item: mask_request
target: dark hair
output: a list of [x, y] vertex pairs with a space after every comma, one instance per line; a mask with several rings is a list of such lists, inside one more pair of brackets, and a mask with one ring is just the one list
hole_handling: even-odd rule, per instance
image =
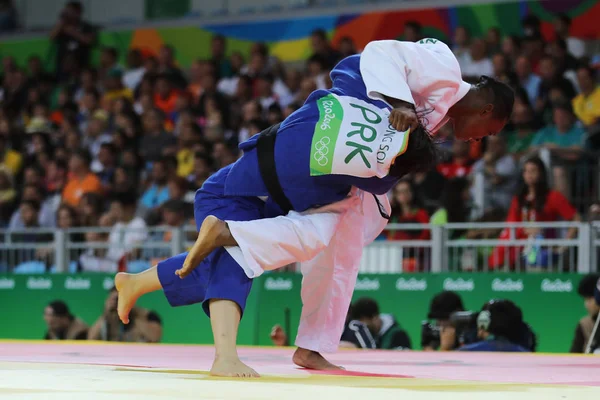
[[66, 210], [69, 214], [72, 219], [73, 219], [74, 225], [77, 225], [78, 221], [78, 215], [75, 209], [71, 206], [67, 204], [63, 203], [64, 204], [61, 204], [57, 210], [57, 215], [62, 210]]
[[211, 40], [212, 42], [219, 41], [225, 43], [226, 41], [226, 39], [224, 35], [220, 34], [216, 34], [212, 36]]
[[163, 209], [164, 210], [180, 214], [184, 214], [185, 210], [185, 204], [183, 201], [175, 199], [170, 199], [164, 203], [162, 207]]
[[559, 19], [559, 20], [567, 25], [567, 27], [570, 27], [571, 23], [571, 19], [568, 15], [564, 13], [561, 13], [557, 15], [557, 19]]
[[379, 309], [378, 303], [374, 299], [370, 298], [363, 297], [354, 302], [352, 306], [352, 319], [359, 320], [362, 318], [372, 318], [380, 314]]
[[531, 27], [537, 30], [540, 28], [541, 23], [540, 19], [536, 15], [530, 14], [527, 15], [527, 16], [522, 19], [521, 24], [525, 27]]
[[447, 214], [448, 223], [461, 223], [466, 222], [468, 215], [468, 209], [465, 205], [462, 197], [462, 193], [469, 188], [469, 182], [467, 178], [462, 177], [458, 177], [446, 181], [441, 197], [442, 208], [446, 210]]
[[588, 65], [580, 65], [577, 69], [577, 71], [581, 70], [585, 70], [592, 79], [594, 79], [596, 75], [596, 73], [594, 69]]
[[269, 127], [269, 123], [263, 119], [257, 118], [250, 121], [249, 124], [254, 126], [261, 132], [268, 128]]
[[117, 150], [115, 145], [111, 142], [106, 142], [101, 144], [100, 148], [104, 148], [108, 150], [110, 153], [115, 154], [116, 154]]
[[[405, 177], [398, 181], [392, 190], [392, 194], [395, 191], [396, 187], [402, 184], [406, 184], [409, 186], [412, 196], [411, 207], [419, 207], [419, 200], [417, 194], [417, 190], [414, 182], [410, 177]], [[403, 208], [396, 204], [395, 196], [391, 200], [392, 205], [392, 209], [391, 216], [403, 216]]]
[[327, 35], [325, 30], [323, 29], [316, 29], [311, 32], [311, 36], [316, 36], [325, 41], [327, 40]]
[[439, 157], [436, 145], [431, 134], [421, 125], [417, 129], [409, 133], [408, 144], [405, 152], [396, 158], [390, 169], [389, 174], [395, 177], [400, 178], [409, 173], [418, 172], [427, 172], [431, 167], [437, 163]]
[[448, 319], [451, 313], [458, 311], [464, 311], [464, 307], [461, 296], [455, 292], [449, 291], [444, 291], [434, 296], [431, 301], [427, 318], [432, 319]]
[[521, 46], [521, 39], [519, 36], [513, 35], [508, 35], [506, 38], [510, 39], [517, 48], [520, 48]]
[[114, 202], [118, 203], [125, 207], [131, 207], [136, 205], [137, 203], [137, 196], [135, 192], [133, 191], [128, 191], [124, 192], [121, 192], [115, 193], [112, 197], [111, 201]]
[[21, 202], [21, 206], [24, 205], [28, 205], [32, 207], [35, 211], [39, 212], [41, 207], [39, 202], [34, 200], [22, 200]]
[[[535, 198], [533, 206], [536, 211], [538, 212], [542, 211], [546, 203], [546, 201], [550, 188], [548, 182], [546, 167], [542, 160], [539, 157], [535, 156], [526, 160], [524, 164], [530, 163], [535, 164], [539, 171], [539, 179], [534, 186], [535, 194]], [[526, 198], [528, 194], [528, 187], [523, 181], [517, 193], [518, 204], [520, 209], [522, 209], [527, 206], [526, 202]]]
[[594, 297], [594, 292], [598, 282], [600, 278], [600, 274], [592, 273], [594, 274], [589, 274], [583, 277], [579, 283], [577, 291], [580, 296], [584, 298]]
[[118, 58], [118, 50], [114, 47], [109, 47], [107, 46], [102, 49], [103, 51], [109, 54], [116, 59]]
[[567, 44], [565, 40], [561, 38], [556, 38], [554, 41], [561, 50], [567, 51]]
[[307, 59], [306, 64], [307, 65], [311, 63], [316, 63], [320, 65], [322, 69], [327, 69], [328, 65], [328, 61], [327, 60], [323, 55], [319, 54], [313, 54], [312, 56]]
[[484, 90], [488, 98], [488, 102], [494, 105], [493, 114], [494, 118], [501, 120], [508, 120], [510, 117], [513, 109], [515, 96], [514, 91], [506, 84], [488, 76], [482, 76], [477, 86], [480, 90]]
[[405, 28], [410, 28], [414, 30], [419, 34], [420, 34], [422, 30], [422, 26], [419, 22], [412, 20], [405, 22]]
[[194, 154], [194, 158], [203, 160], [209, 168], [212, 168], [213, 162], [214, 162], [211, 156], [201, 151], [199, 151]]
[[78, 149], [72, 153], [72, 156], [75, 156], [79, 158], [89, 167], [91, 163], [92, 159], [91, 155], [89, 151], [85, 149]]
[[[565, 101], [558, 101], [560, 102], [553, 103], [552, 108], [554, 110], [562, 109], [570, 113], [570, 114], [574, 114], [573, 109], [571, 102]], [[563, 90], [559, 87], [552, 87], [552, 89], [559, 89]]]
[[72, 319], [73, 318], [70, 312], [69, 308], [65, 302], [60, 300], [51, 301], [48, 305], [52, 310], [55, 315], [61, 317], [68, 317]]
[[515, 344], [519, 342], [521, 338], [523, 322], [523, 317], [521, 309], [509, 300], [501, 299], [499, 300], [491, 300], [482, 307], [482, 311], [488, 311], [490, 314], [490, 323], [486, 331], [495, 336], [505, 338]]
[[81, 2], [79, 1], [69, 1], [66, 6], [72, 8], [78, 12], [81, 13], [83, 12], [83, 6]]

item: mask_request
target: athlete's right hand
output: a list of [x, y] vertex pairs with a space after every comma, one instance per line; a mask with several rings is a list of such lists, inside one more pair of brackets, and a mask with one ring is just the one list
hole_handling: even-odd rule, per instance
[[398, 108], [393, 108], [389, 116], [389, 121], [391, 126], [398, 131], [403, 132], [409, 129], [413, 132], [419, 125], [419, 121], [416, 114], [415, 110], [408, 107], [402, 107]]

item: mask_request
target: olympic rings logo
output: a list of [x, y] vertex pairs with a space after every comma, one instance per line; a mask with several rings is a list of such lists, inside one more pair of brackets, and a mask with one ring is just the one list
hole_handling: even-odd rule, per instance
[[317, 162], [320, 166], [324, 166], [328, 164], [329, 160], [327, 156], [329, 152], [328, 146], [332, 140], [328, 137], [324, 137], [317, 141], [314, 146], [315, 152], [313, 153], [313, 157]]

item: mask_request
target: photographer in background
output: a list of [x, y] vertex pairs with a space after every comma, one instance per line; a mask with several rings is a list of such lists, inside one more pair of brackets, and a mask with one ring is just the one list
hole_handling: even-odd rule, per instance
[[411, 345], [410, 340], [406, 332], [400, 326], [391, 314], [380, 314], [378, 305], [376, 301], [370, 298], [359, 298], [352, 306], [352, 321], [350, 321], [349, 326], [358, 321], [367, 326], [370, 332], [375, 339], [375, 348], [380, 349], [411, 349]]
[[450, 322], [450, 317], [452, 313], [464, 311], [463, 303], [461, 298], [457, 293], [449, 291], [443, 291], [435, 296], [431, 302], [429, 312], [427, 316], [428, 320], [434, 320], [433, 325], [428, 321], [422, 322], [421, 341], [422, 350], [428, 351], [441, 350], [446, 351], [458, 348], [460, 344], [456, 329]]
[[46, 340], [84, 340], [87, 338], [88, 326], [81, 320], [72, 315], [66, 303], [60, 300], [55, 300], [47, 305], [44, 310], [44, 320], [48, 329], [44, 338]]
[[135, 342], [156, 343], [160, 342], [162, 335], [162, 322], [160, 317], [156, 312], [135, 306], [131, 311], [129, 324], [125, 325], [120, 321], [117, 312], [117, 308], [118, 292], [114, 286], [109, 292], [104, 307], [104, 312], [89, 330], [88, 335], [88, 340], [116, 341], [121, 342]]
[[535, 336], [526, 323], [524, 323], [521, 309], [515, 305], [512, 301], [503, 299], [499, 300], [492, 300], [484, 305], [481, 312], [477, 315], [476, 320], [479, 341], [474, 343], [465, 345], [457, 350], [461, 351], [515, 352], [529, 352], [535, 350]]
[[600, 306], [595, 302], [594, 293], [597, 283], [600, 278], [600, 274], [590, 274], [583, 277], [578, 286], [578, 293], [584, 300], [584, 305], [588, 314], [578, 322], [570, 350], [571, 353], [584, 353], [588, 342], [592, 333], [593, 328], [600, 311]]

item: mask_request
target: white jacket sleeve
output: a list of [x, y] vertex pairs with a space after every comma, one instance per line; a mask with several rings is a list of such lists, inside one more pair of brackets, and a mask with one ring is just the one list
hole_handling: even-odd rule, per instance
[[375, 41], [368, 44], [361, 55], [360, 70], [369, 97], [376, 100], [383, 100], [383, 96], [405, 101], [419, 107], [434, 106], [436, 112], [443, 116], [449, 107], [466, 94], [470, 86], [462, 81], [460, 67], [456, 58], [446, 44], [435, 39], [424, 39], [417, 43], [391, 40]]

